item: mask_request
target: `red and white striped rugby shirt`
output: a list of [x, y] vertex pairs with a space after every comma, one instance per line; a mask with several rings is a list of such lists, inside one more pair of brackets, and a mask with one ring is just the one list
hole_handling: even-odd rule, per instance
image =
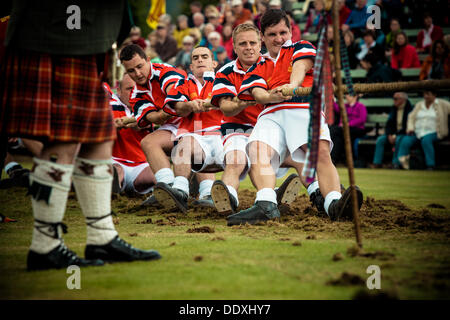
[[[251, 100], [248, 96], [253, 88], [261, 88], [267, 90], [273, 89], [282, 85], [289, 84], [293, 63], [301, 59], [314, 59], [316, 55], [316, 48], [309, 42], [304, 40], [294, 43], [288, 41], [283, 45], [276, 59], [274, 59], [267, 55], [258, 63], [254, 65], [248, 70], [238, 93], [238, 97], [243, 100]], [[276, 110], [295, 108], [309, 108], [309, 104], [306, 97], [293, 97], [292, 99], [279, 103], [267, 104], [259, 116], [278, 111]], [[304, 87], [312, 87], [313, 81], [313, 68], [306, 73], [305, 78], [301, 86]]]

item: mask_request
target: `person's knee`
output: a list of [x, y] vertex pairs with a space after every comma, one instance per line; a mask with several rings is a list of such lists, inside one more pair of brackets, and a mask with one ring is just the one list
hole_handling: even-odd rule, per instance
[[257, 141], [250, 143], [249, 150], [249, 157], [251, 162], [257, 164], [255, 163], [262, 164], [269, 164], [273, 156], [274, 152], [274, 150], [268, 145], [264, 143]]
[[320, 166], [328, 165], [332, 164], [332, 162], [330, 152], [330, 147], [328, 142], [326, 141], [320, 141], [319, 144], [318, 156], [317, 165]]
[[247, 158], [244, 152], [236, 150], [233, 151], [229, 152], [228, 152], [225, 157], [225, 161], [227, 169], [235, 171], [238, 170], [242, 171], [246, 166], [247, 164]]

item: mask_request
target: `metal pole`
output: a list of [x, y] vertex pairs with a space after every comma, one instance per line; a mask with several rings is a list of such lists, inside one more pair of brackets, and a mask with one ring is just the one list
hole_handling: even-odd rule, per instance
[[339, 12], [338, 1], [334, 0], [333, 3], [332, 14], [334, 37], [333, 46], [334, 44], [334, 58], [337, 89], [337, 97], [343, 126], [342, 127], [344, 136], [346, 156], [351, 191], [353, 215], [353, 219], [355, 227], [356, 241], [359, 248], [362, 248], [362, 242], [360, 228], [359, 213], [357, 197], [355, 186], [354, 168], [349, 126], [348, 123], [348, 119], [345, 107], [343, 93], [343, 86], [341, 72], [340, 42], [340, 36], [339, 31], [340, 27], [339, 22]]

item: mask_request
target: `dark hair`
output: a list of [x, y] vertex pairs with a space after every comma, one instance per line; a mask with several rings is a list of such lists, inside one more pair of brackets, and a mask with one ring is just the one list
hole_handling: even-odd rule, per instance
[[142, 48], [138, 45], [134, 44], [131, 44], [126, 46], [120, 51], [120, 55], [119, 58], [121, 62], [131, 60], [137, 54], [142, 58], [146, 60], [147, 60], [147, 56]]
[[375, 66], [378, 62], [378, 58], [373, 52], [369, 51], [361, 60], [369, 63], [373, 66]]
[[194, 1], [189, 5], [193, 6], [197, 6], [195, 7], [201, 8], [203, 7], [202, 3], [199, 1]]
[[368, 35], [372, 36], [372, 37], [375, 41], [377, 37], [376, 36], [376, 32], [373, 30], [369, 30], [371, 29], [364, 31], [363, 36], [363, 38]]
[[436, 50], [437, 44], [441, 44], [442, 45], [444, 49], [444, 53], [441, 59], [443, 60], [448, 57], [449, 52], [449, 48], [446, 43], [442, 40], [438, 39], [440, 40], [435, 40], [432, 45], [431, 55], [433, 58], [434, 60], [436, 57]]
[[[395, 54], [398, 54], [401, 48], [405, 47], [409, 43], [408, 38], [405, 32], [402, 31], [397, 33], [394, 36], [393, 49]], [[397, 39], [399, 35], [403, 35], [405, 39], [405, 44], [401, 46], [397, 44]]]
[[290, 28], [290, 23], [288, 18], [286, 14], [283, 10], [279, 9], [268, 9], [264, 14], [261, 19], [261, 33], [264, 35], [265, 30], [269, 27], [276, 25], [282, 21], [283, 20], [284, 20], [287, 27]]

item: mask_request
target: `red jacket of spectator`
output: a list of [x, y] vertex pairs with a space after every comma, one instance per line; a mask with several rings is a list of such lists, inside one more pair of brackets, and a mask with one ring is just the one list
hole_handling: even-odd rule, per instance
[[420, 68], [420, 62], [415, 48], [411, 45], [407, 44], [407, 45], [401, 48], [397, 54], [394, 53], [394, 49], [392, 49], [391, 62], [391, 66], [393, 69], [408, 68]]
[[345, 23], [351, 12], [351, 8], [350, 10], [345, 4], [340, 10], [339, 13], [339, 21], [341, 27]]
[[291, 39], [293, 43], [297, 42], [301, 40], [301, 32], [299, 26], [294, 22], [296, 21], [292, 21], [291, 23], [292, 35], [292, 39]]
[[231, 37], [230, 39], [226, 40], [222, 40], [222, 45], [225, 49], [227, 53], [228, 58], [232, 60], [234, 60], [234, 59], [233, 41]]
[[235, 18], [237, 19], [233, 25], [233, 29], [238, 25], [244, 23], [249, 20], [252, 20], [252, 12], [249, 10], [245, 8], [243, 8], [241, 14]]
[[[425, 31], [423, 28], [418, 34], [416, 47], [418, 51], [425, 51], [429, 52], [431, 48], [432, 43], [426, 46], [422, 45], [425, 37]], [[432, 42], [436, 41], [437, 40], [442, 40], [444, 36], [442, 28], [438, 26], [434, 25], [433, 24], [433, 29], [431, 33], [431, 38]]]

